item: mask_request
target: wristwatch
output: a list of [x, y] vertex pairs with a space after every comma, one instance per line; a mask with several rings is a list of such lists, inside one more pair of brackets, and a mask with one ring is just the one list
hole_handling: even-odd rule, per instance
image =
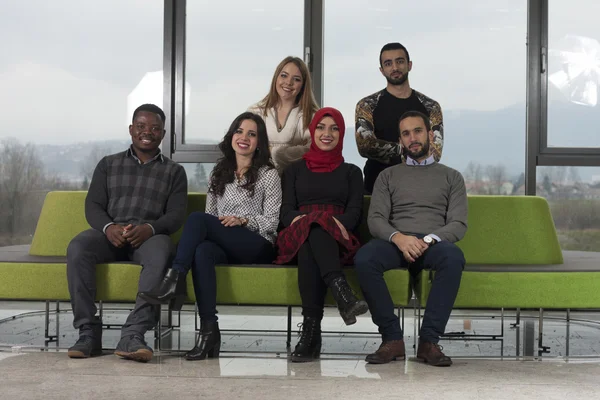
[[437, 241], [432, 237], [428, 235], [427, 235], [425, 236], [424, 236], [423, 240], [426, 244], [431, 245], [435, 244]]

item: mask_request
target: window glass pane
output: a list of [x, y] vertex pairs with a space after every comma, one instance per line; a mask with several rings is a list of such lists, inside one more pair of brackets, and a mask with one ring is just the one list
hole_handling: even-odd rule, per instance
[[379, 51], [387, 42], [399, 42], [407, 48], [413, 65], [409, 75], [410, 87], [441, 103], [445, 134], [441, 162], [466, 174], [471, 171], [481, 171], [467, 178], [471, 193], [509, 194], [518, 192], [523, 177], [525, 157], [526, 33], [527, 2], [522, 0], [485, 1], [467, 0], [457, 3], [440, 0], [421, 2], [379, 0], [367, 3], [360, 1], [326, 0], [325, 7], [324, 105], [340, 108], [346, 121], [347, 131], [345, 139], [344, 155], [348, 161], [363, 167], [366, 161], [358, 153], [354, 135], [355, 107], [359, 99], [385, 88], [386, 80], [379, 71]]
[[184, 168], [185, 168], [188, 180], [188, 192], [206, 193], [208, 188], [208, 184], [210, 176], [215, 165], [214, 163], [183, 163]]
[[260, 100], [268, 93], [272, 77], [276, 67], [282, 59], [289, 55], [303, 58], [303, 22], [304, 2], [299, 0], [291, 1], [264, 0], [254, 1], [223, 1], [196, 0], [187, 2], [186, 65], [186, 102], [185, 143], [218, 143], [235, 117]]
[[549, 21], [548, 104], [548, 147], [600, 147], [600, 110], [599, 101], [600, 69], [600, 26], [597, 21], [600, 10], [600, 2], [593, 0], [576, 0], [568, 1], [550, 0], [549, 5]]
[[549, 203], [556, 227], [561, 247], [565, 250], [594, 251], [600, 251], [600, 167], [560, 167], [537, 167], [537, 195], [545, 197]]
[[30, 243], [45, 195], [50, 190], [86, 189], [95, 165], [102, 156], [126, 149], [130, 142], [128, 128], [134, 108], [144, 102], [153, 102], [162, 107], [162, 80], [156, 86], [152, 77], [162, 74], [163, 24], [164, 1], [110, 0], [98, 2], [72, 0], [3, 2], [0, 17], [0, 36], [5, 38], [0, 59], [0, 115], [4, 128], [0, 133], [0, 246]]

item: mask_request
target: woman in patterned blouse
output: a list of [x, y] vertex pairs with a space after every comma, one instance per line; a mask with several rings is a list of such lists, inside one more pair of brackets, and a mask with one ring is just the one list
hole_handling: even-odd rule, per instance
[[359, 226], [363, 201], [363, 181], [360, 167], [344, 162], [342, 151], [345, 126], [341, 113], [333, 108], [323, 108], [316, 113], [309, 127], [312, 140], [310, 149], [301, 160], [289, 165], [283, 173], [283, 198], [281, 212], [281, 222], [286, 228], [281, 231], [277, 239], [278, 253], [277, 263], [286, 263], [297, 258], [298, 264], [298, 282], [302, 303], [303, 323], [301, 337], [292, 355], [292, 362], [309, 361], [319, 356], [321, 347], [321, 323], [326, 292], [329, 287], [344, 321], [347, 325], [355, 324], [356, 316], [369, 311], [366, 302], [358, 299], [348, 284], [341, 266], [350, 263], [360, 244], [352, 232]]
[[191, 268], [193, 273], [194, 289], [201, 322], [201, 333], [197, 338], [195, 347], [184, 355], [189, 360], [199, 360], [207, 358], [218, 357], [221, 343], [216, 311], [216, 279], [215, 264], [251, 264], [271, 263], [275, 257], [274, 244], [277, 233], [282, 194], [280, 178], [271, 161], [265, 124], [260, 116], [246, 111], [234, 120], [219, 147], [223, 155], [214, 168], [210, 180], [205, 212], [193, 212], [186, 221], [173, 264], [160, 286], [147, 293], [140, 293], [141, 297], [152, 303], [166, 303], [170, 301], [173, 309], [180, 310], [186, 294], [185, 277]]

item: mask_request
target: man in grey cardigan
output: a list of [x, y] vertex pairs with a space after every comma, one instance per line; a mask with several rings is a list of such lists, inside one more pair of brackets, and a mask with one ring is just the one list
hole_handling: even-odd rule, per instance
[[355, 268], [374, 323], [378, 325], [382, 338], [382, 344], [376, 352], [366, 357], [366, 362], [380, 364], [405, 358], [405, 348], [399, 320], [394, 311], [394, 306], [383, 276], [384, 272], [396, 268], [408, 268], [413, 276], [424, 269], [434, 270], [435, 274], [420, 333], [417, 358], [434, 366], [449, 366], [453, 362], [442, 351], [438, 344], [439, 336], [443, 334], [457, 294], [465, 261], [462, 251], [454, 244], [464, 236], [467, 228], [467, 199], [464, 179], [458, 171], [436, 162], [431, 152], [432, 132], [429, 119], [419, 111], [409, 111], [401, 116], [399, 123], [400, 140], [407, 163], [385, 169], [376, 180], [369, 210], [368, 223], [373, 239], [359, 250], [355, 257]]

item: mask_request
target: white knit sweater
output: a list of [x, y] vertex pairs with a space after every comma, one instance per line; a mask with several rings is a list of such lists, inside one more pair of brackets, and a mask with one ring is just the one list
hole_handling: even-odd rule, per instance
[[259, 115], [264, 119], [266, 126], [272, 158], [275, 165], [280, 173], [284, 170], [286, 166], [302, 157], [304, 153], [308, 151], [311, 142], [309, 129], [303, 130], [303, 114], [298, 107], [293, 108], [290, 112], [283, 128], [278, 131], [276, 114], [274, 108], [269, 109], [265, 118], [263, 110], [259, 108], [258, 103], [249, 107], [248, 111], [252, 112]]

